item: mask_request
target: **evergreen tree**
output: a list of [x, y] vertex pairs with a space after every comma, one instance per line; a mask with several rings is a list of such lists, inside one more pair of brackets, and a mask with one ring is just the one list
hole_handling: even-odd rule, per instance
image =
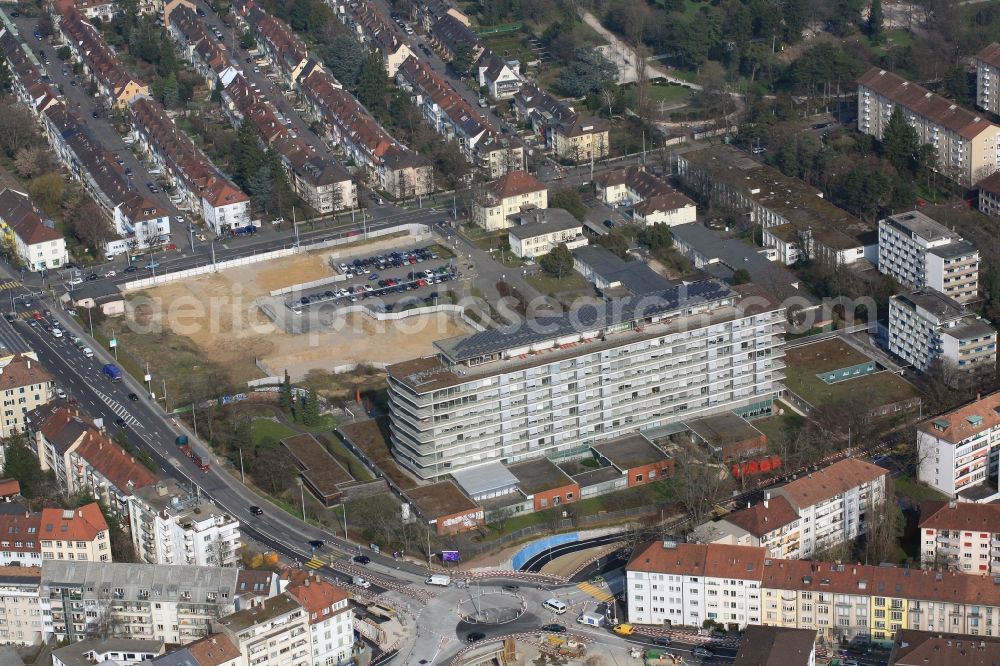
[[381, 55], [378, 51], [373, 49], [369, 53], [361, 67], [357, 96], [359, 101], [371, 111], [384, 107], [384, 100], [387, 88], [387, 76], [384, 63]]
[[872, 2], [869, 13], [867, 26], [870, 39], [873, 44], [878, 44], [884, 42], [884, 14], [881, 0], [872, 0]]
[[302, 423], [307, 426], [312, 426], [318, 424], [320, 419], [318, 396], [315, 390], [309, 389], [306, 394], [302, 412]]
[[10, 92], [12, 85], [12, 80], [9, 68], [7, 64], [6, 59], [0, 58], [0, 92]]
[[284, 376], [284, 379], [279, 392], [279, 405], [282, 410], [286, 412], [292, 411], [293, 407], [293, 393], [289, 375], [286, 369]]
[[5, 460], [2, 473], [3, 478], [14, 478], [20, 483], [21, 493], [24, 497], [30, 498], [40, 494], [43, 490], [45, 476], [40, 467], [38, 458], [32, 454], [25, 442], [24, 436], [19, 434], [8, 439], [6, 443]]
[[897, 105], [893, 109], [888, 123], [883, 133], [882, 142], [882, 152], [890, 162], [901, 174], [911, 172], [920, 147], [919, 138], [916, 131], [905, 119], [901, 107]]
[[237, 139], [234, 151], [234, 162], [235, 166], [234, 179], [237, 185], [246, 191], [249, 182], [252, 178], [257, 176], [264, 163], [264, 155], [259, 142], [256, 131], [249, 121], [244, 121], [237, 134]]

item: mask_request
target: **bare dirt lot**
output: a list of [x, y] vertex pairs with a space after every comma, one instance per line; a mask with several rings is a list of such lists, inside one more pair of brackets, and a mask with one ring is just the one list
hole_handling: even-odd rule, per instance
[[130, 295], [135, 325], [178, 335], [190, 340], [206, 359], [229, 370], [235, 383], [261, 376], [254, 362], [257, 358], [270, 372], [280, 375], [287, 369], [293, 380], [300, 380], [312, 369], [329, 370], [337, 366], [355, 363], [390, 363], [433, 353], [432, 341], [471, 331], [460, 318], [446, 314], [411, 317], [395, 322], [379, 322], [363, 314], [348, 315], [336, 330], [326, 329], [299, 335], [288, 334], [259, 311], [254, 300], [273, 290], [330, 276], [329, 258], [333, 253], [329, 250], [302, 254], [167, 284]]

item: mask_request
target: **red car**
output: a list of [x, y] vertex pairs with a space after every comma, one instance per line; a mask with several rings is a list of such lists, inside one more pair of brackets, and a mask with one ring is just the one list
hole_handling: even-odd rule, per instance
[[42, 321], [43, 317], [40, 312], [36, 311], [34, 311], [32, 317], [37, 321]]

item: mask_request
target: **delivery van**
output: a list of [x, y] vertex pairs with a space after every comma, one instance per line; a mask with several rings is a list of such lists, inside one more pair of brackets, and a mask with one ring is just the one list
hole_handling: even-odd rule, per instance
[[433, 574], [425, 580], [425, 583], [429, 585], [433, 585], [445, 587], [449, 586], [451, 582], [450, 576], [439, 574]]

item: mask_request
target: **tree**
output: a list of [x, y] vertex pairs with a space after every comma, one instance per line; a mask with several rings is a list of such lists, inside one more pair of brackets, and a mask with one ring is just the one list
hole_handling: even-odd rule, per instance
[[4, 107], [4, 111], [0, 116], [0, 149], [9, 158], [14, 158], [21, 149], [35, 145], [40, 145], [41, 141], [35, 131], [34, 121], [30, 113], [19, 104], [7, 103]]
[[539, 265], [548, 274], [561, 279], [573, 271], [573, 256], [564, 243], [561, 243], [548, 253], [539, 258]]
[[664, 223], [656, 223], [645, 227], [640, 231], [638, 239], [640, 243], [644, 245], [654, 252], [668, 249], [673, 246], [673, 236], [668, 225]]
[[628, 258], [629, 243], [622, 233], [613, 232], [598, 237], [597, 244], [611, 252], [623, 260]]
[[900, 507], [895, 500], [892, 477], [886, 474], [885, 481], [885, 493], [877, 498], [872, 497], [864, 515], [865, 520], [864, 557], [866, 564], [878, 565], [884, 562], [896, 562], [899, 539], [903, 534], [905, 523]]
[[356, 40], [347, 35], [339, 35], [326, 47], [324, 61], [332, 75], [342, 84], [350, 90], [356, 90], [365, 56], [363, 51], [359, 48]]
[[87, 200], [68, 216], [67, 223], [73, 234], [80, 242], [94, 250], [99, 250], [105, 242], [113, 238], [114, 234], [110, 225], [99, 206], [92, 201]]
[[381, 54], [373, 48], [367, 55], [361, 67], [357, 93], [358, 100], [365, 106], [370, 109], [384, 106], [385, 97], [388, 86], [387, 76], [384, 63]]
[[882, 144], [882, 152], [892, 165], [901, 173], [912, 173], [920, 145], [918, 133], [906, 120], [900, 106], [896, 105], [893, 109], [888, 123], [883, 133]]
[[597, 50], [591, 47], [577, 49], [574, 61], [563, 69], [556, 81], [556, 86], [560, 91], [569, 96], [580, 97], [597, 92], [604, 86], [616, 82], [618, 77], [617, 67]]
[[65, 189], [64, 178], [60, 173], [53, 171], [32, 179], [27, 186], [28, 192], [35, 203], [50, 216], [56, 213], [63, 201]]
[[0, 58], [0, 93], [6, 93], [10, 91], [12, 87], [12, 80], [10, 71], [6, 61], [6, 59]]
[[868, 34], [873, 44], [881, 44], [884, 40], [884, 14], [881, 0], [872, 0], [867, 23]]
[[302, 423], [307, 426], [312, 426], [318, 424], [320, 420], [319, 404], [318, 399], [318, 393], [314, 390], [308, 389], [306, 393], [302, 410], [301, 419]]
[[462, 42], [456, 47], [454, 55], [449, 65], [454, 72], [461, 76], [467, 75], [470, 71], [473, 64], [474, 52], [472, 45], [466, 42]]
[[285, 412], [291, 412], [293, 407], [293, 393], [289, 375], [286, 369], [284, 376], [284, 378], [279, 391], [279, 407]]
[[249, 31], [242, 31], [240, 34], [239, 46], [245, 50], [250, 50], [256, 48], [256, 42], [254, 37], [252, 33], [248, 30]]
[[748, 270], [744, 268], [740, 268], [735, 271], [733, 277], [733, 285], [739, 285], [746, 284], [751, 282], [752, 278]]
[[577, 220], [582, 221], [586, 214], [587, 210], [582, 201], [579, 190], [569, 188], [553, 192], [548, 198], [548, 206], [551, 208], [560, 208], [565, 210], [574, 216]]
[[42, 492], [45, 480], [45, 476], [41, 469], [38, 458], [29, 450], [23, 434], [17, 434], [8, 438], [5, 447], [5, 458], [2, 477], [7, 478], [14, 478], [19, 482], [22, 495], [27, 498], [31, 498]]
[[51, 169], [52, 163], [48, 152], [44, 147], [38, 146], [32, 146], [20, 149], [15, 158], [14, 166], [20, 176], [27, 178], [32, 178]]

